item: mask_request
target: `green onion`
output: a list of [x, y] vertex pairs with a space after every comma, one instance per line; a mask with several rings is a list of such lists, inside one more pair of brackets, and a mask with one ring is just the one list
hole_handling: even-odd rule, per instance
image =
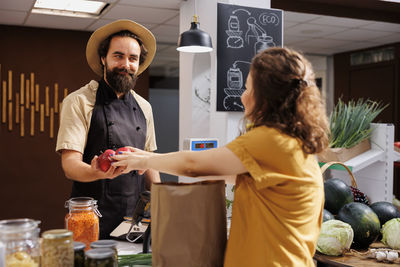
[[330, 148], [350, 148], [370, 137], [372, 130], [369, 124], [389, 105], [382, 106], [382, 104], [368, 99], [365, 101], [361, 98], [356, 101], [352, 100], [345, 104], [340, 98], [330, 117]]
[[150, 253], [147, 253], [143, 254], [134, 254], [122, 255], [118, 255], [118, 266], [121, 267], [125, 266], [130, 267], [137, 265], [152, 266], [152, 254]]

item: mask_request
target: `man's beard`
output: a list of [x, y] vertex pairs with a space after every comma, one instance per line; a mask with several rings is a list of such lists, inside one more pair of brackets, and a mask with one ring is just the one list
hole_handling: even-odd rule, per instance
[[127, 70], [122, 68], [120, 69], [116, 67], [111, 70], [109, 69], [107, 64], [105, 64], [106, 70], [106, 80], [116, 93], [120, 93], [124, 94], [128, 92], [135, 87], [136, 82], [137, 80], [137, 76], [133, 73]]

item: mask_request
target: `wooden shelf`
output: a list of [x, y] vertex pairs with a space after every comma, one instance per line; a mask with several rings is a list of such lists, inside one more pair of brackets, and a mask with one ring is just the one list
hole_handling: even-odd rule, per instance
[[352, 172], [356, 172], [378, 161], [384, 161], [385, 153], [383, 150], [377, 149], [371, 149], [345, 162], [344, 164], [351, 167]]
[[[375, 162], [380, 161], [384, 161], [385, 152], [379, 149], [371, 149], [367, 151], [343, 163], [353, 172], [356, 172], [370, 165]], [[329, 169], [344, 170], [345, 170], [345, 168], [339, 165], [334, 165], [329, 167]], [[320, 163], [320, 166], [322, 166], [326, 163]]]

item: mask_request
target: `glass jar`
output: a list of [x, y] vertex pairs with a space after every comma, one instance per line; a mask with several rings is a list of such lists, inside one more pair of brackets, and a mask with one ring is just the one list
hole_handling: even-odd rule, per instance
[[90, 243], [98, 240], [99, 236], [99, 218], [101, 215], [97, 208], [97, 201], [92, 198], [88, 197], [79, 197], [75, 198], [72, 198], [65, 203], [65, 207], [69, 207], [69, 212], [65, 218], [65, 228], [73, 232], [73, 241], [83, 242], [86, 246], [86, 250], [89, 249]]
[[42, 252], [41, 265], [43, 267], [74, 267], [74, 253], [72, 236], [72, 232], [68, 230], [64, 229], [55, 229], [53, 230], [49, 230], [42, 233], [42, 237], [41, 252]]
[[41, 222], [39, 221], [23, 218], [25, 219], [0, 220], [0, 242], [3, 249], [3, 254], [5, 251], [5, 267], [38, 267], [40, 262], [40, 253], [39, 234], [40, 230], [38, 226]]
[[84, 267], [84, 261], [85, 257], [84, 250], [86, 247], [86, 246], [84, 243], [80, 242], [74, 242], [74, 267]]
[[114, 256], [116, 261], [118, 261], [117, 243], [115, 240], [107, 239], [103, 239], [105, 240], [99, 240], [91, 243], [90, 246], [91, 249], [102, 248], [109, 248], [113, 250], [114, 252]]
[[119, 263], [115, 260], [114, 256], [114, 252], [112, 249], [108, 248], [98, 248], [94, 249], [91, 249], [85, 252], [85, 267], [117, 267]]

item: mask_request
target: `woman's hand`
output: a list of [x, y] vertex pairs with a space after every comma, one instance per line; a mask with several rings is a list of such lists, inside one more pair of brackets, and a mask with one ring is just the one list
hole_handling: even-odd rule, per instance
[[98, 155], [94, 156], [91, 162], [91, 168], [94, 173], [95, 173], [96, 177], [99, 177], [99, 179], [112, 179], [124, 173], [125, 168], [124, 166], [118, 167], [111, 165], [106, 172], [103, 171], [99, 168], [98, 163]]
[[111, 165], [111, 167], [117, 168], [121, 168], [123, 169], [123, 173], [128, 173], [132, 171], [133, 170], [137, 170], [140, 175], [144, 173], [147, 169], [146, 164], [146, 162], [149, 156], [154, 153], [144, 151], [137, 148], [129, 147], [129, 148], [131, 152], [129, 152], [123, 151], [111, 157], [115, 160]]

